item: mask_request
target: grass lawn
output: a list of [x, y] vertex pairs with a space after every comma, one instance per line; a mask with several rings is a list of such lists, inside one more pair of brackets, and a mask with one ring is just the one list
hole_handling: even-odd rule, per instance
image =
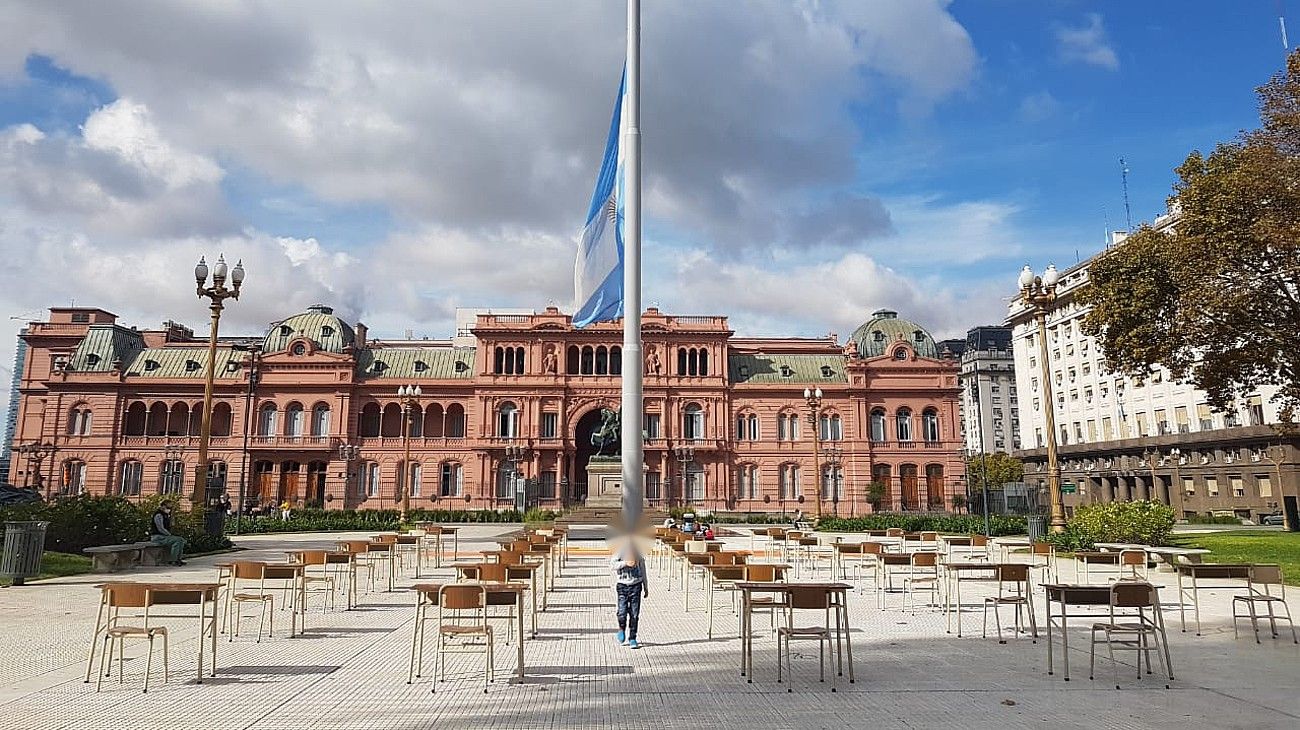
[[[27, 579], [29, 583], [34, 580], [83, 574], [91, 572], [92, 560], [88, 557], [71, 554], [47, 551], [43, 555], [40, 574], [34, 578]], [[1, 583], [8, 585], [8, 579], [4, 579]]]
[[1182, 547], [1197, 547], [1211, 550], [1212, 554], [1204, 556], [1205, 562], [1228, 563], [1275, 563], [1280, 565], [1288, 585], [1300, 585], [1300, 533], [1273, 531], [1225, 531], [1212, 533], [1174, 535], [1171, 539], [1172, 544]]

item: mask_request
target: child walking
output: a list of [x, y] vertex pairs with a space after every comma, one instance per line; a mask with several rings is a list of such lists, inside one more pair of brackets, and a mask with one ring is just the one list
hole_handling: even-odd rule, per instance
[[616, 551], [611, 559], [611, 568], [614, 574], [617, 599], [617, 615], [619, 630], [616, 635], [616, 641], [633, 649], [639, 648], [637, 637], [641, 600], [643, 596], [648, 597], [647, 575], [643, 559], [631, 539]]

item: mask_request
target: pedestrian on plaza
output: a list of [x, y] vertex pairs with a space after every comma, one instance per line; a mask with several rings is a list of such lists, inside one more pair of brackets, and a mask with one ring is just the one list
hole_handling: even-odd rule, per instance
[[619, 629], [615, 639], [621, 644], [633, 649], [639, 648], [637, 636], [641, 603], [641, 598], [649, 596], [646, 570], [644, 560], [630, 537], [623, 546], [616, 550], [611, 560], [611, 568], [614, 574], [617, 603], [617, 617]]
[[288, 521], [291, 516], [291, 503], [286, 499], [280, 504], [280, 516], [283, 521]]
[[172, 519], [173, 503], [168, 500], [161, 503], [152, 518], [150, 526], [150, 542], [155, 545], [163, 546], [169, 549], [170, 564], [179, 566], [186, 564], [181, 560], [187, 540], [172, 533]]

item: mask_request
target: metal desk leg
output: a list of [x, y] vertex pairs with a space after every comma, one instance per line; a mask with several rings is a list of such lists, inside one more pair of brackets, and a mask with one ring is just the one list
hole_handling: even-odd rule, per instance
[[516, 592], [517, 600], [518, 628], [519, 636], [517, 643], [517, 668], [516, 677], [517, 681], [522, 682], [524, 678], [524, 619], [523, 592]]
[[1179, 608], [1181, 628], [1181, 632], [1186, 632], [1185, 607], [1185, 596], [1183, 586], [1183, 572], [1177, 571], [1176, 575], [1177, 583]]
[[1196, 630], [1196, 636], [1201, 636], [1201, 631], [1199, 609], [1199, 593], [1197, 583], [1197, 577], [1194, 572], [1191, 577], [1192, 589], [1192, 593]]
[[1063, 650], [1062, 651], [1063, 658], [1062, 658], [1064, 677], [1064, 681], [1069, 681], [1069, 658], [1068, 649], [1067, 604], [1063, 599], [1061, 602], [1061, 629]]
[[106, 603], [103, 592], [101, 593], [99, 609], [97, 615], [95, 628], [91, 643], [87, 664], [85, 683], [89, 683], [97, 646]]

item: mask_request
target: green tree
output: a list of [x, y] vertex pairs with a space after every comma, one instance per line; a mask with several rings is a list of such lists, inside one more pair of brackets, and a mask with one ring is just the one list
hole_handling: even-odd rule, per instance
[[1194, 150], [1176, 170], [1178, 178], [1169, 201], [1173, 225], [1158, 230], [1145, 226], [1091, 264], [1088, 285], [1079, 291], [1080, 302], [1090, 307], [1083, 330], [1097, 338], [1110, 365], [1140, 379], [1159, 367], [1207, 392], [1212, 407], [1225, 411], [1241, 396], [1269, 383], [1280, 387], [1275, 399], [1284, 422], [1292, 422], [1300, 399], [1300, 349], [1295, 345], [1300, 326], [1300, 50], [1290, 55], [1286, 70], [1259, 88], [1261, 127], [1219, 144], [1208, 156]]
[[983, 491], [986, 481], [989, 489], [999, 489], [1008, 482], [1021, 482], [1023, 477], [1023, 465], [1020, 460], [1004, 452], [995, 452], [984, 454], [973, 454], [968, 456], [966, 462], [967, 481], [973, 494]]

